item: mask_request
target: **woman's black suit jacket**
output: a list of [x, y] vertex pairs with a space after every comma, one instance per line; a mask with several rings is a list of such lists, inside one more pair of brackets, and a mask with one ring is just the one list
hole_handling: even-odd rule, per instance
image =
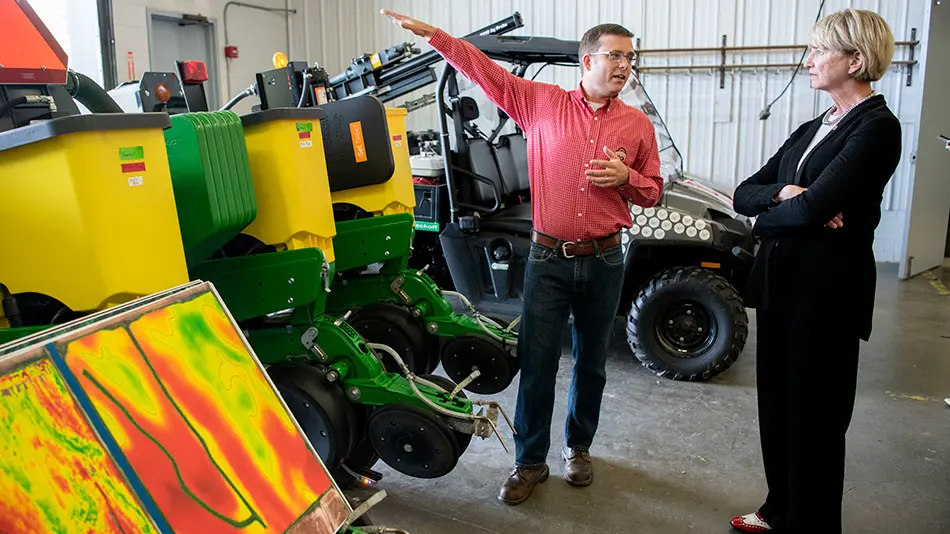
[[[874, 233], [880, 221], [883, 192], [901, 157], [902, 143], [900, 123], [887, 107], [883, 96], [875, 95], [854, 108], [814, 147], [797, 172], [798, 163], [821, 123], [821, 116], [801, 125], [759, 171], [738, 186], [734, 195], [735, 211], [747, 216], [757, 216], [753, 231], [761, 240], [744, 299], [748, 307], [784, 312], [794, 320], [823, 325], [844, 333], [846, 328], [865, 341], [870, 337], [876, 279], [876, 264], [873, 252]], [[808, 189], [794, 198], [777, 204], [773, 198], [788, 183]], [[841, 212], [844, 226], [834, 230], [824, 225]], [[804, 330], [801, 335], [815, 335]]]

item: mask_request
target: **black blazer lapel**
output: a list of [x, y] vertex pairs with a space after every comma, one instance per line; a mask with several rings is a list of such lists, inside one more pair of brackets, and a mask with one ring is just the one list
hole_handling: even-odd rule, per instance
[[[853, 109], [842, 119], [812, 148], [808, 155], [794, 174], [793, 184], [801, 186], [802, 172], [812, 155], [816, 153], [822, 145], [837, 133], [843, 130], [843, 127], [858, 117], [865, 108], [874, 108], [880, 106], [878, 100], [884, 97], [880, 95], [875, 95]], [[796, 153], [795, 166], [821, 125], [821, 120], [829, 110], [827, 110], [815, 119], [815, 123], [807, 132], [804, 139], [796, 145], [795, 150]]]
[[793, 147], [790, 151], [787, 164], [789, 167], [786, 176], [785, 183], [799, 185], [801, 172], [804, 167], [804, 161], [801, 167], [796, 169], [798, 163], [814, 136], [820, 126], [822, 121], [813, 119], [813, 123], [804, 133], [802, 137]]

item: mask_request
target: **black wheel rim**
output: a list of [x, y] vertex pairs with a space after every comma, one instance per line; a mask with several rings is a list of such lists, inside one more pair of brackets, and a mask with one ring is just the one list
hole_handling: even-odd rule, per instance
[[374, 412], [369, 423], [369, 434], [374, 447], [382, 460], [392, 468], [407, 475], [419, 478], [437, 478], [450, 472], [457, 464], [459, 453], [459, 446], [451, 430], [435, 416], [413, 406], [401, 405], [388, 405]]
[[709, 348], [715, 340], [718, 327], [713, 315], [704, 306], [697, 302], [688, 300], [673, 303], [664, 310], [658, 317], [658, 322], [655, 329], [657, 338], [666, 351], [678, 357], [688, 359], [701, 354]]
[[[451, 392], [455, 387], [451, 380], [443, 376], [430, 374], [420, 377], [434, 383], [447, 391]], [[467, 449], [472, 439], [473, 434], [453, 430], [453, 433], [459, 445], [459, 455], [461, 456]], [[467, 397], [464, 393], [464, 391], [460, 391], [457, 395], [457, 398], [467, 399]]]
[[[380, 319], [371, 318], [352, 325], [362, 337], [374, 343], [384, 344], [393, 348], [414, 372], [418, 372], [416, 361], [418, 357], [412, 347], [412, 343], [409, 339], [408, 335], [395, 326]], [[402, 374], [401, 370], [390, 354], [384, 352], [383, 357], [384, 368], [388, 371]]]
[[480, 371], [480, 376], [470, 383], [465, 389], [478, 394], [493, 394], [504, 390], [511, 382], [518, 369], [517, 365], [499, 344], [486, 337], [465, 336], [454, 339], [445, 345], [442, 354], [442, 366], [452, 381], [459, 383], [468, 377], [476, 369]]

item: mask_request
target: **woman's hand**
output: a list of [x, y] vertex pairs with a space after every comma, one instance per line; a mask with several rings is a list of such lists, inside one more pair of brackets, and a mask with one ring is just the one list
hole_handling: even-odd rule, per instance
[[788, 200], [797, 196], [805, 191], [806, 189], [796, 185], [789, 184], [789, 185], [784, 186], [776, 196], [775, 199], [780, 202]]
[[834, 229], [838, 228], [843, 227], [843, 216], [840, 212], [836, 217], [827, 223], [825, 224], [830, 228]]
[[[783, 187], [775, 197], [776, 201], [782, 202], [790, 199], [803, 193], [807, 189], [796, 185], [789, 184]], [[825, 225], [830, 228], [835, 229], [843, 227], [843, 215], [840, 213]]]
[[382, 8], [381, 14], [390, 18], [392, 22], [420, 37], [422, 37], [428, 40], [436, 33], [437, 28], [404, 15], [398, 14]]

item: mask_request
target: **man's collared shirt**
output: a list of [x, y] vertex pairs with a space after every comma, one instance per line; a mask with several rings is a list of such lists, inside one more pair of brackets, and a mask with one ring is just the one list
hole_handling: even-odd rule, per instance
[[[663, 187], [658, 151], [653, 125], [645, 114], [614, 97], [595, 110], [591, 108], [580, 86], [570, 91], [555, 85], [527, 80], [511, 74], [469, 43], [439, 30], [430, 40], [430, 45], [462, 74], [481, 88], [489, 100], [507, 113], [525, 132], [527, 142], [533, 225], [537, 231], [565, 241], [582, 241], [607, 236], [632, 225], [628, 202], [646, 207], [657, 204]], [[590, 167], [590, 160], [608, 160], [604, 146], [616, 152], [630, 170], [628, 184], [618, 188], [601, 188], [589, 182], [585, 173]]]

